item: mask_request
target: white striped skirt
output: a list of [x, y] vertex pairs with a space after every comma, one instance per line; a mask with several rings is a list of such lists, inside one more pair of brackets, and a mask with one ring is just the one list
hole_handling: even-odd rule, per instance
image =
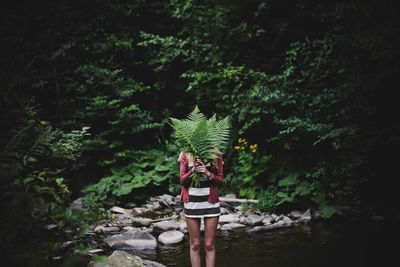
[[189, 189], [189, 202], [184, 202], [184, 213], [185, 217], [194, 218], [212, 217], [219, 216], [221, 212], [220, 211], [220, 206], [219, 202], [215, 203], [208, 202], [208, 198], [210, 193], [209, 181], [200, 182], [200, 187], [193, 187]]

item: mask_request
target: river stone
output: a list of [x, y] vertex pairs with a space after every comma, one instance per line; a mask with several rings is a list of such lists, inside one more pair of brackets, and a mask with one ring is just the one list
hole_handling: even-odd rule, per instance
[[162, 207], [159, 202], [156, 202], [152, 203], [150, 206], [149, 204], [149, 209], [152, 211], [157, 211], [162, 209]]
[[120, 231], [119, 227], [113, 226], [109, 226], [111, 227], [103, 227], [102, 230], [103, 233], [118, 232]]
[[222, 225], [220, 229], [222, 231], [232, 231], [234, 229], [242, 227], [246, 227], [245, 226], [244, 224], [236, 223], [228, 223], [223, 225]]
[[94, 228], [94, 232], [101, 233], [99, 232], [103, 232], [104, 226], [100, 225], [99, 225]]
[[264, 225], [268, 225], [274, 223], [275, 221], [275, 220], [271, 215], [267, 214], [266, 214], [263, 219], [262, 222]]
[[130, 231], [108, 237], [103, 240], [106, 244], [113, 248], [126, 250], [135, 249], [154, 249], [157, 245], [157, 241], [154, 236], [149, 233], [145, 231], [139, 230]]
[[113, 254], [103, 261], [93, 261], [89, 262], [88, 267], [120, 267], [124, 266], [129, 267], [127, 266], [157, 267], [166, 267], [166, 266], [160, 263], [153, 261], [148, 260], [144, 260], [138, 256], [130, 254], [124, 251], [119, 251], [117, 250], [112, 253]]
[[236, 212], [241, 212], [243, 208], [243, 206], [241, 205], [236, 206], [234, 209]]
[[132, 209], [132, 215], [134, 216], [138, 216], [143, 214], [149, 211], [149, 209], [142, 207], [136, 207]]
[[71, 206], [78, 209], [82, 210], [86, 210], [87, 209], [83, 207], [82, 201], [82, 197], [81, 197], [79, 198], [78, 198], [71, 203]]
[[183, 233], [187, 233], [188, 231], [187, 227], [187, 223], [184, 221], [180, 221], [178, 222], [179, 228], [179, 230]]
[[132, 209], [125, 209], [117, 206], [113, 206], [110, 210], [116, 213], [125, 214], [130, 214], [132, 213]]
[[225, 214], [229, 214], [229, 212], [226, 208], [222, 207], [220, 207], [221, 215]]
[[247, 231], [250, 233], [255, 233], [263, 231], [275, 229], [280, 228], [289, 227], [293, 224], [287, 223], [286, 223], [282, 220], [270, 225], [257, 226]]
[[153, 220], [149, 218], [137, 217], [133, 217], [132, 220], [132, 225], [135, 226], [140, 226], [138, 227], [145, 226], [149, 226], [153, 221]]
[[162, 232], [170, 230], [176, 230], [180, 228], [178, 222], [177, 222], [174, 220], [168, 220], [166, 221], [162, 221], [154, 223], [153, 224], [154, 230], [157, 231]]
[[243, 219], [243, 222], [248, 225], [257, 225], [262, 224], [263, 218], [264, 220], [263, 216], [253, 214], [248, 216]]
[[129, 231], [140, 230], [140, 228], [136, 227], [128, 226], [124, 226], [122, 230], [126, 232]]
[[311, 216], [311, 212], [309, 208], [301, 217], [301, 220], [305, 222], [309, 222], [312, 218]]
[[175, 244], [180, 242], [183, 240], [184, 234], [180, 232], [175, 230], [170, 230], [172, 231], [166, 231], [159, 235], [158, 240], [160, 242], [167, 245], [171, 244]]
[[290, 216], [295, 219], [301, 218], [304, 213], [300, 211], [296, 210], [294, 210], [290, 212], [289, 216]]
[[234, 199], [236, 199], [236, 195], [234, 193], [230, 193], [225, 195], [224, 194], [223, 198]]
[[238, 223], [239, 221], [239, 215], [235, 214], [230, 214], [226, 215], [221, 215], [219, 219], [219, 223], [223, 224], [226, 223]]
[[221, 209], [224, 208], [232, 212], [235, 210], [235, 206], [232, 205], [226, 202], [222, 201], [219, 202]]

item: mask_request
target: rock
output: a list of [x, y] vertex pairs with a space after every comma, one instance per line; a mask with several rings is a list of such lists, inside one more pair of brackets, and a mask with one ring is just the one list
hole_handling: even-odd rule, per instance
[[230, 211], [231, 212], [233, 212], [235, 210], [235, 206], [232, 205], [226, 202], [222, 201], [219, 202], [221, 208], [224, 208]]
[[237, 228], [245, 227], [245, 225], [244, 224], [236, 223], [229, 223], [222, 225], [220, 228], [221, 231], [231, 231]]
[[180, 228], [178, 222], [177, 222], [174, 220], [165, 220], [167, 221], [162, 221], [154, 223], [153, 224], [154, 230], [157, 231], [162, 232], [170, 230], [176, 230]]
[[255, 233], [263, 231], [275, 229], [280, 228], [289, 227], [293, 224], [286, 223], [282, 220], [274, 224], [269, 225], [257, 226], [247, 231], [250, 233]]
[[172, 231], [166, 231], [159, 235], [158, 240], [160, 242], [167, 245], [174, 244], [181, 242], [183, 240], [184, 234], [180, 232], [175, 230], [170, 230]]
[[223, 215], [224, 214], [228, 214], [229, 212], [226, 208], [222, 207], [220, 207], [221, 214]]
[[314, 210], [312, 214], [312, 218], [315, 219], [316, 219], [320, 218], [321, 214], [321, 211], [319, 210]]
[[153, 220], [149, 218], [137, 217], [133, 217], [132, 220], [132, 225], [141, 227], [142, 226], [149, 226], [153, 221]]
[[162, 209], [162, 207], [159, 202], [154, 202], [156, 203], [153, 203], [148, 206], [149, 210], [153, 211], [157, 211]]
[[104, 226], [100, 225], [99, 225], [95, 227], [94, 232], [101, 233], [99, 232], [103, 232], [103, 230]]
[[279, 225], [290, 226], [294, 223], [293, 222], [289, 217], [285, 216], [282, 218], [283, 219], [277, 222], [278, 224]]
[[138, 216], [148, 212], [149, 210], [149, 209], [141, 207], [136, 207], [132, 209], [132, 215], [134, 216]]
[[96, 253], [104, 252], [104, 250], [102, 249], [94, 249], [84, 252], [84, 254], [91, 255], [95, 254]]
[[85, 210], [85, 208], [83, 206], [82, 201], [82, 197], [79, 198], [75, 200], [71, 203], [71, 206], [81, 210]]
[[120, 230], [120, 228], [115, 226], [112, 226], [108, 227], [103, 227], [102, 230], [103, 234], [104, 233], [119, 232]]
[[170, 207], [176, 205], [175, 199], [176, 198], [171, 195], [165, 194], [161, 195], [159, 200], [159, 204], [164, 207]]
[[276, 220], [276, 222], [281, 222], [289, 224], [292, 224], [293, 222], [290, 218], [284, 215], [280, 215]]
[[231, 222], [238, 223], [239, 221], [239, 215], [235, 214], [230, 214], [226, 215], [221, 215], [219, 219], [219, 223], [223, 224], [226, 223], [233, 223]]
[[106, 244], [113, 248], [126, 250], [135, 249], [155, 249], [157, 246], [157, 241], [154, 236], [149, 233], [145, 231], [139, 230], [130, 231], [108, 237], [103, 240]]
[[74, 242], [76, 241], [65, 241], [67, 242], [63, 242], [63, 243], [60, 247], [60, 249], [64, 249], [76, 243]]
[[241, 205], [236, 206], [234, 209], [236, 212], [240, 212], [240, 214], [243, 208], [243, 206]]
[[257, 225], [262, 224], [262, 222], [264, 218], [263, 216], [253, 214], [251, 215], [250, 215], [244, 218], [244, 223], [248, 225]]
[[224, 197], [222, 198], [236, 199], [237, 198], [235, 194], [234, 193], [230, 193], [228, 194], [227, 194], [221, 197]]
[[125, 209], [120, 207], [114, 206], [109, 210], [114, 212], [117, 213], [126, 214], [130, 214], [132, 213], [132, 209]]
[[153, 261], [148, 260], [144, 260], [138, 256], [130, 254], [124, 251], [119, 251], [117, 250], [112, 253], [113, 254], [103, 261], [93, 261], [89, 262], [88, 267], [110, 267], [125, 266], [129, 266], [156, 267], [166, 267], [166, 266], [160, 263]]
[[266, 214], [263, 219], [262, 222], [265, 226], [266, 225], [272, 224], [276, 221], [275, 220], [271, 215], [267, 214]]
[[140, 228], [130, 226], [126, 226], [125, 228], [124, 226], [122, 230], [126, 232], [129, 231], [135, 230], [139, 230]]
[[58, 226], [55, 224], [49, 224], [43, 227], [48, 230], [53, 230], [57, 228]]
[[137, 204], [133, 202], [128, 202], [130, 203], [127, 203], [123, 206], [126, 208], [132, 208], [137, 207]]
[[290, 212], [290, 214], [287, 214], [294, 219], [296, 219], [301, 218], [304, 213], [305, 212], [303, 212], [296, 210], [292, 210], [294, 211]]
[[300, 219], [304, 222], [309, 222], [312, 218], [310, 209], [308, 209], [301, 217]]
[[167, 200], [174, 201], [174, 199], [175, 197], [171, 195], [167, 194], [164, 194], [159, 197], [162, 199], [166, 199]]
[[169, 208], [170, 206], [169, 202], [168, 201], [164, 199], [160, 199], [159, 203], [162, 207]]
[[178, 222], [179, 228], [179, 230], [183, 233], [187, 233], [188, 231], [187, 227], [187, 223], [184, 221], [180, 221]]

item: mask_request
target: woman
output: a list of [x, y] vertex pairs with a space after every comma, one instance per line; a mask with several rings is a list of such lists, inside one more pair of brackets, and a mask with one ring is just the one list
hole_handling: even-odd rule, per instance
[[[206, 267], [215, 267], [215, 235], [220, 213], [219, 199], [216, 186], [223, 184], [223, 165], [222, 155], [218, 153], [218, 158], [209, 163], [205, 164], [199, 159], [194, 160], [191, 154], [180, 153], [180, 183], [182, 184], [181, 197], [181, 201], [184, 202], [184, 213], [190, 237], [190, 258], [192, 267], [201, 267], [201, 262], [200, 255], [201, 237], [200, 226], [201, 218], [204, 218], [204, 243], [206, 258]], [[191, 188], [190, 186], [192, 180], [190, 176], [195, 171], [203, 174], [199, 187], [196, 187], [194, 182]]]

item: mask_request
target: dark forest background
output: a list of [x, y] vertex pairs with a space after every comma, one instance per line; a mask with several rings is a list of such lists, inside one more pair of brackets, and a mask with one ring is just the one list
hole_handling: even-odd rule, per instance
[[[397, 175], [400, 125], [398, 99], [395, 95], [400, 74], [398, 10], [392, 0], [363, 0], [335, 1], [319, 0], [179, 1], [135, 0], [43, 1], [9, 1], [1, 9], [0, 81], [1, 211], [1, 251], [27, 266], [43, 264], [57, 252], [59, 243], [43, 235], [43, 225], [55, 222], [60, 229], [59, 236], [83, 234], [90, 223], [108, 216], [107, 204], [133, 201], [139, 202], [158, 193], [180, 194], [178, 157], [179, 151], [171, 136], [172, 130], [168, 123], [169, 117], [184, 118], [197, 105], [203, 113], [221, 118], [230, 115], [232, 126], [231, 145], [224, 153], [225, 186], [219, 189], [221, 194], [232, 192], [243, 198], [258, 199], [258, 208], [267, 211], [283, 210], [294, 207], [319, 209], [323, 218], [332, 218], [345, 207], [387, 214], [398, 212]], [[82, 196], [86, 211], [74, 208], [70, 203]]]

